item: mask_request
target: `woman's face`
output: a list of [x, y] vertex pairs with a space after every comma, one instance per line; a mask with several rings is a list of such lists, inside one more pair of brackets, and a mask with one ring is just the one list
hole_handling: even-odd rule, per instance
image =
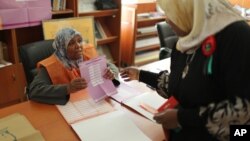
[[170, 19], [166, 18], [166, 22], [170, 25], [176, 34], [177, 36], [182, 37], [188, 35], [188, 33], [183, 31], [183, 30], [180, 29], [177, 25], [173, 23]]
[[75, 35], [70, 41], [67, 48], [67, 57], [71, 60], [77, 60], [81, 58], [82, 57], [83, 41], [82, 37], [79, 35]]

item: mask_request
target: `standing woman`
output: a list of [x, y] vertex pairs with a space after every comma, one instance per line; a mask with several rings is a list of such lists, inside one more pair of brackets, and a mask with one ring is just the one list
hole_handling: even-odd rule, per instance
[[[164, 71], [157, 74], [131, 67], [125, 69], [121, 72], [121, 76], [127, 80], [138, 80], [156, 88], [158, 93], [162, 96], [168, 98], [173, 95], [178, 101], [180, 105], [175, 109], [168, 109], [155, 115], [155, 120], [163, 125], [163, 127], [169, 129], [169, 141], [229, 141], [230, 125], [236, 124], [241, 125], [250, 124], [250, 36], [250, 27], [244, 20], [232, 7], [226, 0], [159, 0], [159, 5], [164, 11], [167, 17], [166, 21], [168, 22], [179, 37], [179, 39], [171, 55], [171, 73]], [[178, 128], [178, 130], [171, 130]]]
[[[87, 87], [87, 83], [84, 78], [81, 78], [78, 63], [97, 57], [97, 53], [94, 46], [85, 42], [79, 32], [71, 28], [64, 28], [58, 32], [53, 43], [53, 46], [55, 50], [54, 54], [38, 63], [38, 73], [30, 85], [28, 94], [30, 99], [39, 102], [50, 104], [58, 104], [63, 105], [69, 100], [70, 94], [74, 94], [75, 92], [83, 90]], [[118, 69], [112, 64], [108, 64], [108, 68], [104, 74], [104, 78], [112, 80], [116, 84], [120, 83], [114, 78], [118, 75]]]

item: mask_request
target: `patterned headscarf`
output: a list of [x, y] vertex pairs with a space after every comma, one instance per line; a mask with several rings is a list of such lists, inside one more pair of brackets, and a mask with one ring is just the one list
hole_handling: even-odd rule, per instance
[[205, 39], [209, 36], [217, 33], [230, 24], [237, 21], [244, 20], [237, 11], [233, 9], [231, 4], [225, 0], [158, 0], [159, 5], [163, 10], [168, 18], [177, 26], [182, 30], [189, 34], [183, 37], [180, 37], [177, 43], [177, 49], [182, 52], [193, 53], [202, 42]]
[[63, 64], [66, 68], [71, 69], [72, 67], [77, 68], [78, 68], [78, 63], [83, 61], [83, 58], [81, 58], [77, 60], [70, 60], [67, 56], [67, 48], [70, 41], [73, 38], [77, 35], [82, 35], [79, 32], [74, 29], [70, 28], [64, 28], [59, 31], [58, 32], [53, 43], [53, 47], [55, 50], [55, 54], [57, 57]]

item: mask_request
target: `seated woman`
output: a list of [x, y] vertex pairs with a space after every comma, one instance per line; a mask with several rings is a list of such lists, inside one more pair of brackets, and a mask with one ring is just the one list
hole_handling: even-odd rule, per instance
[[[30, 85], [29, 90], [29, 98], [35, 101], [50, 104], [58, 104], [63, 105], [69, 100], [70, 94], [84, 89], [87, 87], [87, 83], [84, 78], [80, 78], [80, 73], [78, 63], [94, 58], [98, 56], [94, 46], [89, 44], [85, 43], [80, 33], [73, 29], [69, 28], [64, 28], [58, 32], [53, 43], [53, 47], [55, 48], [55, 52], [49, 57], [43, 60], [38, 63], [38, 73]], [[112, 64], [108, 64], [108, 68], [105, 73], [103, 77], [107, 79], [113, 80], [114, 84], [120, 83], [115, 79], [118, 75], [118, 69]]]

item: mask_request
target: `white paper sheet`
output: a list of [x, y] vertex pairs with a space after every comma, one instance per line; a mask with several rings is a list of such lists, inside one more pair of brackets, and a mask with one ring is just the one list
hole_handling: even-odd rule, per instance
[[73, 128], [81, 140], [88, 141], [152, 141], [140, 130], [139, 130], [137, 126], [123, 114], [124, 113], [120, 111], [117, 111], [109, 113], [100, 116], [83, 121], [78, 122], [72, 125]]
[[156, 122], [155, 121], [153, 118], [153, 114], [147, 111], [140, 106], [142, 104], [146, 104], [150, 106], [155, 109], [157, 109], [167, 100], [157, 94], [153, 93], [144, 93], [135, 97], [131, 98], [128, 100], [124, 102], [123, 103], [128, 106], [135, 110], [144, 116], [152, 121]]
[[112, 98], [118, 102], [121, 103], [124, 101], [139, 95], [143, 93], [142, 91], [141, 93], [141, 91], [130, 86], [126, 84], [121, 82], [119, 86], [117, 88], [118, 93], [114, 95], [111, 96], [111, 98]]

